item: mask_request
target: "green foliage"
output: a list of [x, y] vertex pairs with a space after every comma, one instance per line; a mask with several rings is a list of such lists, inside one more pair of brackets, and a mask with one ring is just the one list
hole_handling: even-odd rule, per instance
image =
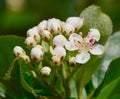
[[[13, 99], [27, 99], [29, 97], [33, 98], [32, 94], [30, 97], [30, 94], [24, 90], [20, 82], [20, 69], [18, 64], [16, 60], [14, 64], [13, 63], [13, 68], [11, 69], [10, 70], [11, 66], [11, 65], [14, 59], [13, 50], [14, 46], [18, 45], [23, 47], [24, 49], [25, 47], [24, 42], [24, 38], [19, 37], [15, 36], [1, 36], [0, 39], [0, 45], [3, 47], [0, 47], [0, 62], [1, 60], [0, 69], [0, 80], [5, 84], [7, 91], [6, 89], [6, 94], [7, 94], [6, 98], [9, 97], [9, 98], [11, 97]], [[5, 77], [5, 74], [8, 72], [11, 72], [10, 75], [6, 75], [7, 76], [10, 76], [10, 79], [8, 80], [4, 80], [3, 77]]]
[[107, 43], [107, 47], [105, 56], [98, 69], [95, 73], [93, 79], [93, 83], [98, 84], [95, 86], [98, 86], [102, 81], [104, 77], [106, 70], [109, 65], [111, 61], [119, 57], [120, 57], [120, 43], [119, 45], [120, 39], [120, 32], [117, 32], [115, 33], [111, 36], [110, 37]]
[[90, 28], [95, 28], [99, 30], [101, 34], [101, 38], [103, 39], [100, 39], [100, 42], [104, 44], [105, 44], [105, 43], [112, 32], [112, 28], [113, 28], [111, 20], [109, 17], [110, 16], [108, 16], [103, 13], [102, 12], [100, 8], [101, 7], [95, 6], [97, 5], [93, 5], [91, 6], [90, 6], [84, 10], [82, 12], [80, 15], [80, 17], [84, 19], [83, 29], [82, 27], [82, 29], [83, 33], [87, 33], [88, 32]]
[[120, 94], [120, 85], [119, 87], [120, 81], [120, 68], [119, 70], [120, 62], [120, 58], [119, 58], [115, 60], [111, 62], [111, 63], [107, 71], [104, 79], [101, 85], [100, 86], [100, 91], [98, 96], [97, 99], [119, 99], [120, 97], [119, 92]]

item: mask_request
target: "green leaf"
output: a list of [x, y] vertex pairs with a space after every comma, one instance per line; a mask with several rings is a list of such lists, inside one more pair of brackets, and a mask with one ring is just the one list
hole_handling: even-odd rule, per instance
[[24, 43], [24, 38], [19, 37], [15, 36], [1, 36], [0, 39], [0, 46], [1, 44], [0, 51], [0, 63], [1, 61], [0, 68], [0, 76], [1, 74], [0, 78], [1, 80], [4, 76], [4, 75], [12, 63], [14, 59], [13, 48], [18, 45], [23, 47], [24, 48], [25, 48]]
[[0, 39], [0, 46], [1, 44], [0, 51], [0, 63], [1, 61], [0, 68], [0, 78], [1, 82], [3, 82], [6, 87], [7, 91], [6, 92], [7, 96], [12, 98], [13, 99], [27, 99], [28, 97], [31, 98], [29, 97], [33, 98], [33, 96], [29, 93], [25, 91], [21, 85], [20, 80], [20, 72], [19, 68], [20, 69], [17, 63], [15, 61], [14, 67], [12, 71], [10, 80], [3, 80], [3, 78], [10, 67], [14, 59], [13, 49], [14, 47], [19, 45], [20, 46], [24, 48], [25, 50], [24, 40], [25, 39], [20, 37], [14, 36], [1, 36]]
[[120, 85], [119, 87], [120, 81], [120, 68], [119, 70], [120, 62], [120, 58], [119, 58], [115, 60], [111, 62], [111, 63], [107, 71], [104, 79], [101, 85], [101, 88], [99, 89], [101, 89], [99, 94], [97, 98], [98, 99], [119, 99], [120, 97], [119, 92], [120, 94]]
[[0, 99], [2, 96], [2, 98], [6, 97], [6, 88], [0, 81]]
[[97, 5], [94, 5], [90, 6], [83, 11], [82, 12], [80, 15], [80, 17], [84, 19], [84, 23], [82, 29], [83, 34], [89, 33], [88, 32], [90, 28], [95, 28], [99, 30], [101, 34], [101, 37], [100, 42], [104, 44], [106, 44], [104, 43], [108, 40], [107, 39], [112, 32], [112, 28], [113, 28], [111, 20], [108, 16], [103, 13], [102, 12], [100, 8], [101, 7], [95, 6]]
[[[83, 33], [83, 35], [86, 35], [86, 32], [87, 34], [90, 28], [95, 28], [99, 30], [101, 35], [100, 41], [97, 43], [104, 44], [105, 44], [108, 38], [112, 32], [112, 23], [109, 17], [103, 13], [102, 12], [100, 8], [100, 7], [93, 5], [89, 7], [84, 10], [80, 15], [80, 17], [84, 19], [84, 23], [83, 26], [81, 30]], [[88, 63], [85, 64], [81, 66], [80, 67], [75, 74], [74, 78], [75, 78], [77, 88], [79, 96], [82, 92], [83, 87], [87, 84], [96, 70], [100, 64], [103, 58], [103, 56], [95, 56], [91, 55], [91, 58]]]
[[30, 75], [30, 74], [27, 69], [27, 65], [24, 60], [21, 60], [20, 64], [21, 62], [20, 67], [20, 80], [22, 85], [25, 90], [31, 93], [36, 97], [37, 97], [37, 95], [35, 91], [32, 86], [32, 79]]
[[104, 79], [105, 73], [111, 61], [119, 57], [120, 57], [120, 43], [119, 45], [120, 39], [120, 32], [118, 32], [114, 33], [111, 37], [110, 35], [110, 38], [108, 42], [108, 48], [106, 52], [106, 54], [100, 66], [96, 72], [95, 73], [93, 77], [93, 80], [92, 80], [95, 87], [99, 87], [98, 86], [102, 81]]

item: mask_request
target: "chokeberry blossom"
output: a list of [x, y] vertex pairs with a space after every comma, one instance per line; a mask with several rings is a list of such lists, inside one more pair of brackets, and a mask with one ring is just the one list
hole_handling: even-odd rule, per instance
[[100, 38], [100, 34], [98, 30], [96, 29], [90, 29], [90, 31], [86, 37], [82, 38], [81, 34], [72, 33], [69, 38], [69, 42], [65, 45], [66, 49], [70, 51], [74, 51], [77, 50], [78, 52], [79, 53], [75, 56], [76, 58], [76, 62], [79, 63], [83, 64], [87, 62], [88, 62], [88, 61], [90, 58], [90, 53], [94, 55], [102, 55], [104, 51], [104, 46], [99, 44], [96, 44], [97, 40], [98, 42]]
[[[60, 64], [64, 63], [64, 61], [66, 61], [71, 65], [76, 65], [77, 63], [82, 64], [84, 64], [88, 62], [90, 58], [90, 53], [94, 55], [102, 55], [104, 51], [104, 46], [100, 44], [97, 44], [97, 43], [100, 39], [100, 35], [99, 30], [92, 28], [91, 28], [86, 37], [82, 37], [82, 33], [81, 31], [78, 35], [78, 30], [82, 27], [83, 23], [83, 19], [82, 19], [78, 17], [71, 17], [67, 18], [66, 22], [63, 22], [58, 19], [54, 18], [48, 20], [44, 20], [38, 24], [39, 25], [32, 28], [27, 31], [27, 38], [25, 39], [25, 43], [30, 50], [30, 58], [26, 53], [20, 46], [16, 46], [14, 49], [14, 53], [16, 57], [20, 57], [24, 59], [27, 63], [30, 63], [30, 59], [31, 58], [32, 61], [31, 62], [40, 63], [41, 65], [43, 68], [40, 71], [41, 75], [46, 75], [46, 76], [50, 75], [51, 70], [50, 68], [54, 63], [54, 65], [58, 66], [62, 66]], [[47, 58], [47, 54], [52, 57], [48, 58]], [[48, 67], [45, 66], [49, 64], [50, 64], [50, 67]], [[71, 55], [69, 52], [75, 53], [74, 54]], [[47, 43], [46, 44], [45, 46], [43, 42]], [[45, 51], [46, 48], [49, 51]], [[46, 59], [52, 59], [50, 60], [48, 60], [46, 61]], [[41, 63], [44, 63], [44, 67], [42, 66], [43, 64]], [[52, 61], [52, 65], [51, 63], [51, 60]], [[48, 63], [46, 64], [47, 61]]]

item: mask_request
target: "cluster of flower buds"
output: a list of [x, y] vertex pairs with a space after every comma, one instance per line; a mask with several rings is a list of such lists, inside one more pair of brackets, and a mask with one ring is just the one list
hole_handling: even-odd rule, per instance
[[22, 48], [19, 46], [15, 46], [14, 49], [14, 54], [15, 56], [23, 59], [28, 63], [30, 62], [30, 59], [28, 55], [26, 55], [26, 53], [23, 48]]
[[[27, 38], [25, 39], [25, 43], [30, 50], [30, 58], [35, 62], [42, 62], [42, 60], [47, 59], [44, 57], [48, 57], [43, 53], [46, 53], [45, 50], [46, 49], [42, 44], [42, 41], [46, 41], [44, 42], [48, 43], [49, 47], [46, 47], [49, 48], [47, 53], [52, 54], [51, 55], [51, 60], [48, 60], [48, 62], [50, 62], [50, 65], [52, 65], [53, 64], [59, 66], [60, 66], [61, 62], [64, 61], [64, 60], [69, 62], [69, 64], [83, 64], [87, 62], [90, 58], [90, 53], [94, 55], [102, 55], [104, 51], [104, 46], [96, 43], [97, 42], [98, 42], [100, 38], [100, 34], [98, 30], [93, 28], [92, 30], [91, 28], [86, 37], [82, 37], [82, 32], [78, 33], [83, 24], [83, 19], [79, 17], [71, 17], [67, 18], [66, 22], [61, 21], [58, 19], [54, 18], [46, 20], [44, 20], [41, 22], [36, 26], [32, 28], [27, 31]], [[30, 60], [26, 55], [24, 50], [20, 47], [16, 46], [14, 49], [14, 53], [16, 57], [22, 57], [24, 60], [29, 59], [30, 62]], [[48, 66], [43, 66], [43, 67], [40, 71], [41, 74], [46, 76], [50, 75], [51, 69], [52, 66]], [[67, 54], [67, 52], [72, 52], [75, 51], [75, 54]], [[70, 58], [66, 58], [67, 55]], [[77, 55], [76, 53], [77, 51]], [[24, 55], [24, 58], [23, 57]]]

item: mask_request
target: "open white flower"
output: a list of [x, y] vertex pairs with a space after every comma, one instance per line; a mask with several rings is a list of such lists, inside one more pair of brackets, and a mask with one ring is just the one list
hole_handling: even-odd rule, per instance
[[53, 38], [53, 44], [55, 47], [58, 46], [63, 46], [61, 47], [65, 46], [66, 42], [67, 44], [67, 39], [61, 34], [58, 35]]
[[78, 54], [76, 56], [76, 62], [79, 63], [83, 64], [87, 62], [88, 62], [89, 58], [90, 60], [90, 56], [89, 52], [94, 55], [102, 55], [104, 52], [104, 46], [99, 44], [96, 44], [96, 40], [97, 42], [100, 38], [100, 34], [98, 30], [94, 29], [90, 30], [91, 32], [92, 33], [88, 33], [88, 35], [84, 38], [83, 38], [78, 34], [73, 34], [76, 36], [71, 36], [73, 35], [72, 33], [70, 37], [69, 38], [69, 42], [65, 45], [67, 46], [65, 46], [67, 50], [72, 51], [78, 50]]
[[25, 40], [25, 44], [29, 47], [34, 47], [37, 43], [33, 37], [27, 37]]
[[32, 48], [31, 51], [30, 56], [31, 54], [31, 59], [32, 59], [37, 62], [41, 61], [43, 58], [43, 53], [42, 49], [37, 46], [36, 48], [36, 46]]
[[47, 20], [43, 20], [43, 21], [39, 23], [37, 27], [38, 27], [39, 34], [41, 34], [42, 31], [47, 29]]
[[46, 66], [44, 67], [40, 70], [40, 72], [41, 74], [45, 76], [49, 76], [51, 72], [51, 68]]
[[40, 40], [40, 37], [39, 32], [37, 26], [36, 26], [32, 28], [27, 31], [27, 36], [30, 37], [34, 37], [35, 40], [38, 41]]
[[61, 58], [64, 58], [66, 55], [66, 51], [62, 46], [58, 46], [53, 49], [51, 45], [50, 47], [50, 51], [53, 56], [57, 56]]
[[26, 54], [26, 53], [23, 48], [19, 46], [15, 46], [13, 52], [14, 50], [14, 54], [16, 57], [20, 57]]
[[73, 33], [75, 29], [72, 25], [68, 23], [64, 23], [62, 26], [62, 31], [64, 35], [68, 36], [72, 33]]
[[50, 32], [54, 34], [58, 34], [61, 30], [61, 21], [58, 19], [53, 18], [48, 20], [47, 28]]
[[68, 23], [72, 25], [75, 29], [76, 30], [80, 29], [82, 27], [83, 23], [83, 19], [79, 17], [68, 17], [66, 21], [66, 23]]
[[78, 50], [78, 46], [80, 46], [76, 43], [78, 42], [82, 42], [82, 38], [79, 34], [73, 33], [72, 33], [69, 38], [69, 41], [65, 44], [65, 48], [70, 51], [73, 51]]

